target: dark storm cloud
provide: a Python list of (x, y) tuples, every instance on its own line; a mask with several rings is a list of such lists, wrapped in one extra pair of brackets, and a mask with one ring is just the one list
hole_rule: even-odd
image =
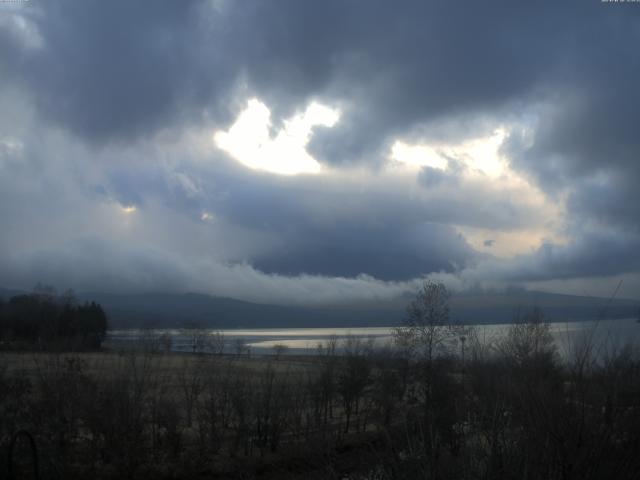
[(577, 221), (586, 219), (597, 222), (602, 229), (616, 229), (633, 233), (640, 233), (640, 191), (638, 184), (640, 177), (640, 172), (635, 173), (636, 166), (634, 163), (625, 168), (618, 168), (594, 178), (587, 178), (575, 183), (574, 191), (568, 201), (568, 207), (575, 216)]
[(433, 272), (452, 272), (470, 264), (478, 255), (454, 229), (448, 226), (433, 224), (411, 227), (394, 225), (391, 218), (385, 223), (374, 226), (360, 226), (351, 221), (338, 223), (330, 229), (310, 229), (297, 231), (280, 249), (252, 262), (257, 268), (268, 273), (273, 272), (288, 275), (308, 274), (351, 277), (366, 273), (382, 280), (408, 280)]
[[(468, 180), (448, 173), (448, 179), (433, 185), (423, 185), (421, 178), (405, 173), (374, 175), (359, 172), (291, 177), (267, 174), (249, 170), (222, 156), (205, 162), (192, 163), (179, 170), (162, 168), (151, 161), (131, 167), (126, 161), (119, 168), (111, 167), (103, 189), (122, 204), (144, 205), (143, 198), (152, 199), (181, 215), (197, 220), (206, 212), (216, 219), (215, 225), (233, 225), (266, 240), (262, 247), (228, 258), (235, 262), (247, 261), (268, 273), (349, 276), (368, 274), (382, 279), (405, 280), (436, 271), (453, 271), (470, 265), (480, 257), (450, 225), (511, 230), (543, 224), (547, 219), (538, 207), (520, 199), (518, 189), (494, 189), (489, 179)], [(153, 156), (141, 153), (142, 158)]]
[[(101, 2), (93, 0), (78, 2), (64, 1), (58, 2), (33, 2), (24, 8), (24, 17), (33, 23), (42, 39), (42, 48), (14, 50), (13, 57), (6, 62), (16, 73), (17, 78), (30, 89), (42, 114), (53, 123), (64, 127), (92, 141), (128, 139), (171, 125), (180, 118), (189, 121), (208, 108), (218, 113), (224, 110), (219, 103), (230, 84), (220, 30), (223, 26), (217, 22), (215, 11), (206, 8), (203, 2), (193, 1), (178, 2), (162, 0), (154, 3), (120, 1)], [(203, 22), (210, 22), (205, 31)]]
[[(387, 280), (405, 280), (432, 272), (443, 271), (450, 272), (469, 266), (482, 257), (449, 224), (507, 230), (542, 224), (545, 220), (535, 206), (519, 201), (516, 190), (493, 190), (489, 181), (476, 183), (454, 177), (433, 188), (425, 188), (408, 175), (396, 177), (392, 175), (379, 178), (358, 173), (345, 173), (338, 176), (321, 176), (283, 177), (262, 174), (241, 169), (201, 168), (193, 172), (205, 186), (194, 203), (229, 222), (274, 238), (273, 246), (245, 259), (265, 272), (283, 274), (312, 274), (346, 276), (365, 274)], [(412, 192), (400, 192), (408, 183)], [(451, 195), (452, 188), (458, 192), (455, 196)]]
[[(315, 177), (299, 178), (275, 177), (245, 170), (200, 168), (191, 171), (203, 186), (195, 193), (179, 187), (166, 191), (176, 172), (164, 172), (164, 180), (150, 182), (138, 177), (149, 171), (148, 167), (142, 173), (129, 170), (120, 178), (117, 191), (112, 180), (108, 189), (117, 199), (142, 197), (163, 198), (166, 206), (197, 220), (203, 212), (211, 212), (217, 220), (268, 239), (268, 245), (238, 257), (234, 261), (248, 261), (263, 272), (287, 275), (309, 274), (350, 277), (366, 274), (385, 280), (406, 280), (435, 271), (454, 271), (470, 264), (479, 256), (451, 226), (437, 222), (444, 218), (473, 221), (483, 216), (481, 203), (463, 196), (446, 204), (444, 191), (439, 201), (406, 197), (381, 184), (369, 186), (356, 193), (351, 190), (353, 184), (337, 179), (320, 181)], [(495, 197), (497, 209), (482, 220), (506, 227), (517, 225), (523, 215), (535, 216), (523, 205), (512, 205), (510, 212), (503, 214), (506, 205), (500, 205), (500, 194)], [(467, 207), (464, 216), (455, 214), (465, 200), (478, 205), (479, 209)]]
[(640, 271), (640, 258), (637, 253), (640, 249), (640, 235), (617, 232), (584, 231), (569, 245), (544, 244), (532, 254), (521, 255), (509, 260), (489, 260), (474, 271), (470, 270), (475, 278), (498, 279), (505, 281), (539, 281), (557, 279), (588, 278), (603, 277)]
[[(566, 20), (579, 21), (584, 9), (573, 12), (566, 6), (554, 4), (553, 12), (541, 5), (517, 5), (511, 2), (460, 3), (456, 2), (406, 2), (400, 5), (387, 2), (334, 2), (317, 4), (303, 17), (285, 1), (275, 12), (267, 10), (262, 15), (265, 26), (261, 43), (279, 53), (277, 65), (285, 65), (285, 71), (294, 71), (293, 79), (298, 80), (313, 76), (317, 88), (309, 93), (320, 92), (346, 105), (342, 128), (326, 131), (313, 140), (312, 150), (328, 162), (358, 160), (377, 150), (392, 136), (403, 133), (417, 123), (480, 111), (497, 111), (534, 95), (543, 78), (555, 74), (562, 56), (560, 37)], [(278, 68), (260, 69), (260, 62), (254, 64), (258, 91), (273, 92), (273, 85), (289, 86), (288, 82), (271, 82), (270, 72), (278, 72)], [(309, 34), (301, 25), (312, 23), (315, 17), (324, 19)], [(293, 92), (304, 90), (295, 82)], [(323, 75), (314, 75), (319, 65)], [(333, 71), (332, 77), (326, 78), (326, 71)], [(281, 28), (269, 28), (272, 23)]]
[[(386, 178), (363, 177), (361, 186), (347, 170), (332, 177), (279, 177), (248, 171), (226, 160), (206, 158), (218, 168), (202, 167), (203, 159), (172, 151), (157, 135), (205, 125), (212, 131), (231, 124), (230, 110), (239, 110), (250, 96), (258, 96), (271, 110), (275, 126), (314, 99), (341, 109), (342, 117), (334, 128), (316, 128), (309, 149), (321, 161), (341, 169), (346, 164), (379, 168), (393, 140), (446, 141), (485, 136), (499, 124), (524, 123), (532, 131), (520, 136), (513, 131), (503, 149), (512, 165), (557, 199), (567, 195), (569, 245), (550, 245), (510, 261), (493, 263), (486, 276), (522, 280), (585, 277), (638, 271), (636, 235), (640, 229), (640, 137), (637, 133), (640, 66), (638, 51), (640, 7), (592, 2), (426, 2), (348, 1), (138, 2), (35, 2), (0, 12), (0, 95), (15, 88), (35, 112), (22, 131), (11, 125), (22, 109), (5, 107), (1, 119), (2, 133), (22, 139), (27, 160), (16, 154), (14, 144), (0, 136), (0, 213), (9, 233), (0, 240), (2, 259), (19, 250), (32, 277), (39, 268), (55, 277), (70, 263), (90, 273), (76, 277), (86, 283), (112, 264), (128, 271), (129, 284), (175, 286), (191, 276), (210, 279), (197, 268), (199, 260), (221, 275), (255, 278), (270, 281), (250, 265), (269, 273), (353, 276), (363, 273), (386, 279), (406, 279), (437, 271), (462, 272), (485, 260), (456, 233), (454, 225), (506, 231), (544, 224), (544, 213), (519, 200), (519, 192), (465, 180), (454, 167), (445, 172), (426, 167), (414, 178), (383, 187)], [(103, 219), (105, 206), (138, 205), (141, 224), (123, 240), (120, 219)], [(63, 132), (60, 140), (42, 140), (47, 130)], [(198, 219), (207, 211), (218, 222), (208, 226)], [(156, 253), (143, 253), (148, 244), (158, 245)], [(90, 258), (102, 256), (105, 262), (92, 266)], [(51, 245), (45, 246), (31, 237), (45, 237)], [(115, 144), (111, 153), (94, 147)], [(143, 142), (158, 142), (156, 151)]]
[(229, 121), (223, 106), (236, 80), (246, 83), (247, 92), (265, 99), (277, 121), (315, 96), (345, 106), (340, 128), (320, 130), (310, 146), (327, 163), (369, 159), (395, 135), (405, 134), (420, 123), (436, 135), (440, 121), (479, 113), (504, 117), (530, 103), (569, 93), (580, 96), (573, 105), (541, 123), (540, 137), (532, 154), (538, 169), (544, 170), (552, 153), (573, 149), (580, 160), (567, 159), (567, 174), (584, 156), (598, 158), (627, 150), (629, 141), (634, 142), (633, 118), (636, 90), (633, 86), (638, 60), (634, 52), (637, 12), (606, 7), (596, 2), (532, 3), (518, 6), (512, 2), (404, 2), (400, 5), (382, 1), (354, 2), (287, 2), (219, 2), (219, 8), (202, 1), (141, 3), (120, 1), (50, 2), (35, 6), (31, 17), (43, 41), (43, 48), (23, 51), (8, 43), (7, 62), (30, 87), (41, 109), (52, 120), (90, 138), (130, 137), (172, 124), (177, 118), (192, 119), (208, 108), (215, 117)]
[[(640, 102), (637, 80), (640, 76), (640, 58), (635, 47), (640, 39), (640, 9), (614, 9), (601, 9), (593, 20), (572, 26), (571, 55), (566, 55), (563, 76), (551, 84), (554, 89), (549, 93), (540, 110), (533, 134), (533, 141), (526, 145), (517, 137), (512, 138), (506, 148), (514, 166), (533, 175), (539, 185), (552, 195), (567, 192), (570, 223), (579, 225), (585, 222), (597, 222), (602, 229), (617, 229), (621, 236), (640, 229), (640, 198), (637, 182), (640, 177), (640, 137), (636, 128), (640, 121), (640, 113), (636, 107)], [(624, 258), (625, 253), (619, 251), (619, 259)]]
[(340, 222), (352, 222), (356, 225), (374, 225), (378, 228), (387, 224), (391, 230), (398, 225), (419, 225), (423, 223), (439, 223), (510, 231), (529, 226), (539, 226), (548, 220), (538, 206), (530, 204), (516, 187), (497, 188), (488, 178), (465, 179), (453, 174), (444, 174), (444, 180), (433, 184), (425, 183), (423, 176), (428, 167), (416, 178), (408, 173), (403, 174), (371, 175), (349, 172), (324, 176), (307, 175), (298, 177), (283, 177), (260, 173), (242, 168), (195, 168), (192, 172), (204, 185), (208, 185), (206, 200), (214, 210), (244, 226), (258, 226), (262, 228), (285, 232), (300, 225), (320, 225), (329, 230)]
[[(634, 5), (613, 6), (595, 2), (530, 3), (497, 2), (406, 2), (399, 5), (387, 2), (342, 2), (261, 4), (245, 9), (245, 26), (261, 23), (253, 33), (256, 49), (249, 48), (249, 81), (256, 90), (284, 109), (314, 95), (333, 100), (345, 108), (338, 128), (321, 130), (312, 138), (311, 151), (325, 162), (374, 161), (383, 155), (394, 136), (404, 135), (420, 124), (423, 136), (441, 137), (441, 124), (452, 119), (489, 116), (501, 121), (544, 105), (539, 111), (532, 146), (509, 152), (514, 166), (534, 175), (541, 187), (552, 193), (557, 187), (570, 191), (569, 214), (621, 223), (637, 229), (640, 216), (640, 198), (634, 180), (640, 178), (639, 96), (636, 84), (640, 74), (640, 58), (637, 54), (640, 12)], [(594, 177), (604, 174), (611, 178), (594, 186)], [(422, 180), (433, 183), (438, 175), (425, 173)]]
[(325, 160), (335, 162), (359, 157), (358, 152), (373, 151), (391, 135), (435, 118), (499, 109), (524, 100), (556, 78), (566, 62), (596, 42), (588, 36), (589, 27), (605, 21), (610, 12), (585, 3), (515, 5), (511, 2), (458, 3), (454, 2), (404, 2), (401, 6), (384, 1), (345, 2), (335, 0), (326, 2), (217, 2), (188, 1), (182, 2), (161, 1), (150, 4), (120, 1), (50, 2), (35, 6), (32, 18), (43, 40), (43, 48), (17, 56), (13, 63), (32, 89), (44, 114), (88, 138), (128, 137), (172, 122), (177, 114), (188, 116), (210, 103), (217, 107), (237, 79), (247, 84), (248, 91), (260, 95), (274, 111), (277, 120), (313, 97), (320, 96), (347, 105), (342, 128), (325, 132), (315, 140), (315, 151), (326, 151)]

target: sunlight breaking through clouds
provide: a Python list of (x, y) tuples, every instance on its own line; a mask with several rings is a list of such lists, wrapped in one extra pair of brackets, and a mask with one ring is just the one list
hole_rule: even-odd
[(547, 241), (563, 246), (568, 241), (561, 231), (561, 226), (565, 217), (565, 198), (559, 196), (554, 202), (535, 184), (510, 166), (509, 160), (501, 153), (501, 148), (510, 131), (501, 125), (488, 136), (472, 138), (456, 143), (420, 143), (410, 144), (399, 139), (392, 145), (389, 156), (389, 166), (394, 170), (398, 168), (421, 175), (425, 169), (441, 170), (443, 176), (434, 175), (427, 188), (435, 190), (454, 187), (460, 192), (476, 188), (496, 192), (502, 192), (506, 197), (517, 196), (519, 204), (528, 206), (532, 211), (544, 212), (546, 223), (508, 229), (484, 228), (468, 225), (455, 225), (456, 229), (476, 251), (503, 258), (511, 258), (534, 251)]
[(134, 213), (138, 210), (137, 209), (135, 206), (131, 205), (127, 205), (125, 206), (121, 206), (120, 208), (123, 214), (129, 215)]
[[(491, 264), (473, 272), (473, 281), (542, 282), (551, 289), (567, 290), (566, 279), (604, 278), (599, 291), (629, 272), (640, 279), (640, 161), (640, 141), (636, 129), (640, 91), (632, 80), (637, 77), (637, 19), (618, 8), (606, 8), (598, 2), (552, 8), (536, 3), (523, 14), (520, 7), (499, 1), (461, 7), (454, 2), (405, 2), (400, 9), (389, 2), (308, 2), (303, 9), (293, 2), (207, 0), (203, 2), (160, 2), (144, 9), (135, 2), (66, 2), (0, 1), (0, 46), (0, 132), (0, 286), (28, 288), (47, 278), (65, 288), (123, 288), (123, 282), (104, 280), (107, 266), (115, 279), (130, 278), (128, 289), (190, 290), (248, 298), (246, 277), (261, 295), (276, 274), (286, 278), (279, 300), (313, 301), (326, 286), (324, 277), (352, 279), (362, 273), (384, 281), (406, 281), (443, 271), (451, 275), (469, 275), (469, 268), (487, 257)], [(313, 286), (298, 293), (293, 288), (303, 274), (312, 277)], [(206, 258), (220, 267), (214, 278), (199, 267)], [(358, 282), (348, 296), (369, 289), (370, 282)], [(222, 267), (245, 262), (247, 268), (232, 272)], [(621, 295), (640, 292), (625, 281)], [(219, 286), (236, 274), (225, 291)]]
[[(533, 252), (546, 243), (552, 243), (556, 245), (566, 245), (569, 240), (560, 230), (559, 225), (561, 221), (563, 211), (548, 202), (543, 201), (538, 204), (540, 209), (545, 211), (550, 220), (548, 224), (535, 227), (502, 231), (496, 229), (476, 228), (468, 226), (456, 226), (456, 230), (478, 251), (492, 255), (496, 257), (506, 259)], [(537, 199), (532, 199), (533, 203)]]
[(217, 131), (214, 135), (214, 141), (217, 147), (227, 152), (237, 160), (250, 168), (285, 175), (293, 175), (305, 173), (319, 173), (322, 165), (306, 151), (306, 146), (311, 138), (313, 126), (333, 127), (339, 119), (340, 115), (338, 111), (315, 102), (311, 103), (304, 112), (284, 121), (284, 127), (272, 138), (269, 131), (271, 126), (271, 112), (265, 104), (255, 98), (248, 101), (247, 108), (241, 112), (236, 121), (227, 131)]
[(473, 171), (484, 174), (495, 179), (502, 175), (508, 167), (505, 160), (501, 156), (499, 150), (506, 136), (506, 129), (498, 128), (490, 135), (486, 137), (475, 138), (456, 144), (411, 144), (398, 140), (391, 146), (390, 159), (410, 167), (428, 167), (446, 170), (451, 160), (456, 160)]
[(410, 145), (401, 141), (396, 141), (391, 148), (391, 158), (396, 161), (409, 166), (416, 167), (422, 167), (426, 166), (443, 170), (447, 169), (448, 160), (435, 148), (425, 145)]

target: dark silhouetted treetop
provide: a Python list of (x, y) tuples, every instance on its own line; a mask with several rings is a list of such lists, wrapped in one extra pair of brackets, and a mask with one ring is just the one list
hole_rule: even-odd
[(107, 317), (101, 306), (94, 302), (77, 305), (73, 293), (68, 290), (59, 298), (52, 288), (38, 285), (32, 294), (13, 295), (4, 306), (0, 305), (0, 336), (5, 344), (17, 346), (30, 344), (43, 348), (85, 349), (98, 349), (105, 337), (108, 327)]

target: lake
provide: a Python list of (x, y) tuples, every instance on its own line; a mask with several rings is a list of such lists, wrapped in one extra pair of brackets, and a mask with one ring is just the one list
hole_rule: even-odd
[[(312, 354), (317, 352), (318, 345), (325, 344), (333, 337), (337, 338), (338, 352), (343, 349), (345, 341), (349, 336), (372, 342), (377, 349), (393, 343), (393, 327), (374, 327), (372, 328), (309, 328), (205, 330), (165, 329), (146, 330), (132, 329), (109, 331), (104, 345), (109, 348), (127, 348), (144, 342), (158, 345), (161, 338), (170, 339), (170, 350), (180, 352), (193, 352), (194, 335), (202, 339), (219, 332), (225, 337), (224, 353), (234, 353), (240, 345), (249, 349), (251, 353), (262, 355), (275, 353), (275, 345), (282, 345), (286, 347), (286, 354)], [(637, 346), (640, 340), (640, 324), (633, 318), (596, 321), (597, 320), (551, 324), (551, 330), (561, 355), (567, 356), (579, 342), (589, 339), (600, 349), (618, 348), (629, 342)], [(468, 325), (475, 329), (478, 337), (483, 343), (487, 344), (504, 336), (511, 324), (490, 324), (488, 325)]]

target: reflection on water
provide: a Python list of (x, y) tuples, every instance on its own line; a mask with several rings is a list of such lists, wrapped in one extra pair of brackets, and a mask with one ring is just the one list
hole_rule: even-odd
[[(242, 344), (256, 354), (269, 354), (274, 352), (277, 345), (287, 346), (287, 352), (298, 354), (314, 354), (320, 344), (325, 344), (334, 336), (338, 342), (338, 351), (346, 338), (350, 336), (368, 340), (378, 347), (392, 344), (393, 336), (393, 328), (389, 327), (365, 328), (315, 328), (200, 330), (196, 331), (173, 329), (141, 330), (135, 329), (109, 331), (105, 346), (112, 348), (121, 348), (147, 341), (156, 341), (161, 338), (170, 339), (169, 344), (172, 351), (193, 351), (196, 334), (206, 338), (218, 331), (224, 335), (226, 353), (233, 353), (238, 344)], [(594, 345), (610, 348), (620, 347), (628, 343), (637, 343), (640, 339), (640, 324), (634, 319), (617, 319), (618, 320), (572, 322), (551, 324), (551, 329), (560, 353), (566, 356), (577, 345), (584, 341), (592, 341)], [(474, 325), (479, 341), (487, 344), (500, 338), (506, 334), (511, 324)]]

